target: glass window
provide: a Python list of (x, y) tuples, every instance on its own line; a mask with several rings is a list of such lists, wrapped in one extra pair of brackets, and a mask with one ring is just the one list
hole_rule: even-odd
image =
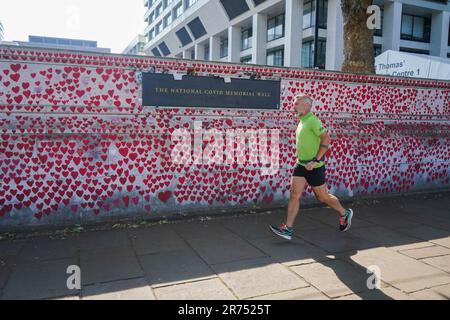
[(225, 38), (220, 41), (220, 58), (223, 58), (228, 56), (228, 40), (229, 39)]
[(431, 19), (429, 18), (425, 18), (424, 21), (424, 39), (422, 39), (426, 42), (430, 42), (431, 30)]
[(169, 26), (172, 22), (172, 15), (170, 14), (168, 15), (164, 18), (164, 27), (165, 27)]
[(244, 50), (251, 48), (252, 48), (252, 28), (248, 29), (247, 29), (242, 32), (241, 43), (241, 51)]
[(375, 29), (374, 32), (374, 36), (380, 36), (380, 38), (383, 34), (382, 32), (384, 21), (384, 12), (382, 9), (380, 13), (381, 19), (380, 23), (381, 21), (380, 27), (382, 28), (378, 29)]
[(278, 38), (283, 37), (284, 33), (284, 15), (279, 15), (276, 20), (275, 33), (275, 38)]
[(376, 57), (382, 53), (382, 47), (379, 45), (374, 45), (374, 51), (375, 57)]
[[(53, 44), (57, 44), (57, 42), (55, 38), (46, 38), (44, 41), (44, 43)], [(72, 43), (75, 41), (71, 41), (71, 45), (79, 45), (77, 44)]]
[(327, 18), (328, 10), (327, 12), (328, 6), (328, 0), (320, 0), (319, 3), (319, 13), (318, 26), (322, 28), (327, 28)]
[(174, 0), (164, 0), (163, 3), (163, 5), (164, 9), (168, 7), (172, 2)]
[(430, 40), (431, 23), (431, 19), (424, 17), (408, 15), (404, 14), (402, 17), (401, 35), (401, 39), (418, 41), (429, 42)]
[(155, 35), (158, 35), (160, 33), (162, 24), (160, 21), (155, 27)]
[(316, 66), (314, 66), (314, 41), (308, 41), (303, 43), (302, 48), (302, 59), (301, 64), (303, 68), (312, 68), (317, 67), (321, 69), (325, 69), (326, 55), (326, 40), (319, 40), (317, 44), (318, 44), (317, 60)]
[(190, 7), (198, 1), (196, 0), (186, 0), (185, 4), (186, 3), (185, 7), (186, 9)]
[(267, 24), (267, 41), (271, 41), (280, 38), (284, 36), (284, 14), (282, 14), (275, 17), (268, 19)]
[(161, 4), (157, 6), (155, 10), (155, 17), (157, 17), (161, 14), (162, 10), (162, 4)]
[(402, 16), (402, 20), (401, 33), (404, 35), (412, 35), (413, 21), (413, 17), (408, 15), (404, 15)]
[(325, 69), (326, 53), (326, 41), (324, 40), (319, 40), (318, 43), (318, 50), (317, 63), (316, 67), (320, 68), (321, 69)]
[(175, 6), (174, 13), (174, 19), (179, 18), (177, 17), (181, 16), (183, 8), (181, 2), (176, 8)]
[[(307, 29), (315, 26), (315, 22), (316, 16), (315, 8), (316, 0), (304, 0), (303, 19), (303, 29)], [(319, 0), (318, 24), (319, 28), (327, 28), (328, 0)]]
[(424, 36), (424, 18), (418, 17), (414, 17), (413, 28), (413, 37), (416, 38), (423, 38)]
[(194, 60), (195, 58), (195, 50), (191, 50), (191, 59)]
[(210, 50), (209, 44), (208, 44), (204, 46), (204, 60), (209, 60)]
[(448, 46), (450, 46), (450, 22), (449, 20), (449, 25), (448, 40)]
[(314, 10), (315, 2), (314, 2), (310, 0), (305, 0), (304, 4), (303, 15), (303, 29), (307, 29), (314, 26), (315, 24), (315, 17)]
[(252, 59), (252, 56), (250, 55), (248, 56), (243, 57), (239, 60), (242, 62), (240, 63), (247, 64), (251, 63)]
[(148, 34), (148, 40), (151, 41), (154, 37), (154, 29), (151, 29)]
[(302, 46), (301, 66), (304, 68), (312, 68), (313, 66), (313, 52), (314, 42), (312, 41), (307, 41), (309, 42), (304, 42)]
[(43, 43), (43, 38), (41, 37), (34, 37), (30, 36), (29, 39), (30, 42), (37, 43)]
[(275, 50), (269, 51), (267, 53), (267, 65), (278, 66), (283, 66), (284, 64), (284, 49), (279, 49)]
[(269, 19), (267, 23), (268, 35), (268, 39), (271, 35), (273, 37), (275, 25), (275, 21), (276, 22), (275, 18), (271, 18), (273, 19)]
[(83, 42), (79, 40), (72, 40), (72, 45), (75, 46), (82, 46), (83, 44)]

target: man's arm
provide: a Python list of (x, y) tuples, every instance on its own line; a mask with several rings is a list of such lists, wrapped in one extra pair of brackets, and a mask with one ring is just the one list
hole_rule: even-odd
[(318, 152), (316, 156), (316, 159), (321, 160), (327, 152), (330, 144), (331, 140), (330, 136), (328, 132), (326, 132), (320, 135), (320, 147)]

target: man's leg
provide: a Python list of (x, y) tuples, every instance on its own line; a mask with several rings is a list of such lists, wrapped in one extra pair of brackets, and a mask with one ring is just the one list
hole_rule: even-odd
[(324, 185), (316, 187), (312, 187), (314, 193), (317, 199), (322, 202), (326, 204), (330, 207), (339, 212), (340, 216), (344, 216), (345, 214), (345, 210), (342, 206), (338, 198), (328, 192), (328, 189), (326, 184), (324, 184)]
[(286, 226), (292, 228), (294, 224), (296, 218), (299, 212), (300, 204), (300, 199), (303, 193), (307, 183), (305, 177), (299, 177), (293, 176), (291, 179), (290, 199), (288, 204)]
[[(306, 178), (298, 176), (293, 176), (291, 179), (291, 192), (290, 199), (288, 205), (287, 219), (286, 224), (282, 223), (280, 227), (274, 226), (269, 226), (272, 231), (276, 234), (288, 240), (292, 239), (293, 230), (293, 226), (296, 218), (298, 214), (300, 203), (300, 199), (306, 185)], [(297, 171), (293, 173), (298, 175), (298, 170)]]
[(317, 199), (332, 208), (339, 212), (340, 216), (339, 223), (339, 229), (345, 232), (350, 229), (351, 223), (353, 216), (353, 209), (344, 209), (338, 199), (338, 198), (328, 192), (326, 184), (316, 187), (312, 187), (313, 191), (315, 194)]

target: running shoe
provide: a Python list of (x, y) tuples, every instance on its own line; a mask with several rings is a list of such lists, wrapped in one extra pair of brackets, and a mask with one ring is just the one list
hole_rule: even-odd
[(293, 229), (286, 226), (286, 224), (282, 223), (280, 227), (273, 226), (271, 225), (269, 226), (272, 231), (273, 232), (277, 235), (284, 238), (288, 240), (290, 240), (292, 239)]
[(346, 209), (345, 211), (345, 215), (339, 219), (340, 228), (340, 232), (341, 231), (345, 232), (349, 230), (351, 226), (351, 221), (353, 217), (353, 210), (351, 209)]

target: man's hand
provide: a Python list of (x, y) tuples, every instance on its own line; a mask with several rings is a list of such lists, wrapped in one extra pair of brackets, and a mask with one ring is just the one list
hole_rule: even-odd
[(308, 163), (307, 162), (306, 168), (305, 166), (306, 170), (311, 171), (315, 168), (316, 164), (316, 162), (312, 161)]

